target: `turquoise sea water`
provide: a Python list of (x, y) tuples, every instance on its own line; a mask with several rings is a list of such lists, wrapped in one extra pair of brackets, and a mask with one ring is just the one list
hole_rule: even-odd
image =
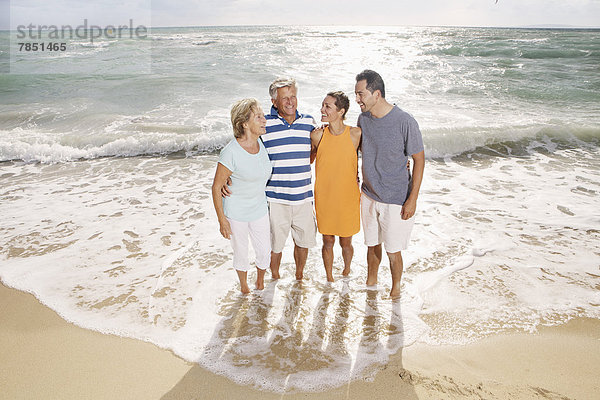
[[(250, 96), (258, 98), (266, 109), (270, 106), (266, 87), (275, 77), (284, 74), (293, 75), (300, 83), (300, 110), (317, 115), (324, 92), (338, 88), (352, 94), (355, 74), (366, 68), (378, 70), (386, 79), (390, 99), (416, 116), (428, 138), (428, 156), (456, 155), (486, 144), (532, 138), (544, 131), (561, 138), (571, 135), (586, 140), (597, 141), (600, 110), (600, 30), (484, 29), (480, 28), (286, 27), (232, 27), (227, 28), (155, 28), (146, 40), (124, 39), (98, 40), (92, 43), (80, 39), (68, 41), (68, 50), (64, 52), (18, 52), (14, 38), (10, 67), (17, 73), (1, 75), (0, 160), (57, 161), (120, 155), (166, 154), (179, 151), (196, 153), (215, 150), (226, 143), (229, 132), (226, 110), (237, 98)], [(349, 121), (356, 121), (358, 107), (350, 109)], [(45, 145), (61, 149), (59, 154), (42, 150)], [(116, 145), (125, 139), (126, 145)]]
[[(316, 390), (372, 375), (392, 352), (414, 343), (461, 344), (506, 331), (534, 331), (541, 325), (559, 325), (575, 317), (600, 318), (600, 211), (600, 30), (583, 30), (350, 26), (346, 27), (222, 27), (153, 29), (147, 40), (69, 40), (66, 52), (20, 54), (16, 43), (11, 44), (11, 59), (0, 66), (12, 72), (0, 75), (0, 278), (7, 285), (31, 292), (66, 319), (90, 329), (149, 341), (236, 381), (271, 390)], [(377, 291), (364, 287), (366, 261), (361, 232), (353, 238), (355, 253), (350, 280), (341, 280), (341, 255), (336, 247), (336, 283), (326, 286), (318, 247), (311, 250), (303, 284), (294, 283), (291, 244), (284, 250), (283, 279), (244, 299), (238, 296), (229, 243), (220, 237), (209, 194), (218, 150), (230, 140), (229, 106), (242, 97), (257, 97), (268, 112), (268, 84), (278, 76), (291, 75), (299, 82), (299, 111), (319, 117), (320, 103), (329, 90), (344, 90), (352, 100), (347, 122), (354, 125), (360, 110), (353, 100), (354, 76), (364, 68), (376, 69), (385, 79), (388, 99), (415, 116), (423, 132), (427, 164), (411, 246), (404, 254), (403, 298), (396, 304), (387, 299), (390, 277), (385, 259)]]

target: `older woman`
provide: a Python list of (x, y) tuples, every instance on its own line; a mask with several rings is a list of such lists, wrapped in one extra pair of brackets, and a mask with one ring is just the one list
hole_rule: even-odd
[(358, 183), (358, 159), (357, 150), (360, 143), (361, 129), (357, 127), (351, 127), (344, 124), (344, 120), (349, 107), (349, 99), (342, 91), (328, 93), (323, 101), (321, 111), (321, 121), (329, 124), (323, 129), (317, 129), (311, 133), (312, 152), (316, 154), (315, 206), (318, 230), (323, 236), (322, 256), (328, 282), (333, 282), (333, 247), (335, 243), (335, 236), (338, 236), (344, 262), (343, 276), (348, 276), (350, 272), (350, 266), (354, 251), (352, 244), (352, 236), (360, 231), (360, 191)]
[[(233, 265), (237, 272), (241, 287), (241, 292), (245, 294), (250, 292), (247, 282), (247, 273), (250, 268), (248, 256), (248, 236), (255, 250), (257, 271), (256, 289), (260, 290), (264, 288), (264, 273), (270, 262), (270, 228), (265, 190), (266, 184), (271, 174), (272, 166), (264, 146), (258, 137), (265, 133), (266, 120), (258, 102), (254, 99), (243, 99), (232, 105), (231, 115), (234, 137), (221, 151), (212, 187), (213, 202), (220, 226), (220, 232), (225, 238), (230, 239), (233, 250)], [(232, 194), (224, 199), (221, 195), (221, 189), (229, 177), (231, 178)]]

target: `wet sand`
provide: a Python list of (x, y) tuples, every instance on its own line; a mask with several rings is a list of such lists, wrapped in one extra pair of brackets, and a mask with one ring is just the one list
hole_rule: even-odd
[(149, 343), (102, 334), (77, 327), (65, 321), (30, 295), (0, 285), (0, 395), (0, 399), (238, 399), (452, 399), (533, 399), (594, 399), (600, 390), (598, 367), (600, 363), (600, 320), (576, 319), (560, 327), (542, 328), (538, 334), (506, 334), (491, 337), (466, 346), (437, 346), (413, 345), (397, 353), (371, 381), (359, 380), (327, 392), (276, 394), (238, 385), (225, 378), (205, 370)]

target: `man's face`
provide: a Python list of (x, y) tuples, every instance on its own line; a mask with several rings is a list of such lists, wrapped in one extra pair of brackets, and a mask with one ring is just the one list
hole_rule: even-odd
[(291, 86), (279, 88), (277, 90), (277, 99), (272, 99), (272, 103), (277, 109), (280, 116), (287, 120), (290, 119), (293, 121), (295, 119), (297, 107), (297, 91), (295, 87)]
[(361, 80), (356, 83), (355, 87), (356, 101), (360, 107), (362, 112), (370, 111), (372, 107), (376, 104), (377, 100), (376, 94), (378, 91), (374, 92), (376, 93), (371, 93), (367, 88), (367, 80)]

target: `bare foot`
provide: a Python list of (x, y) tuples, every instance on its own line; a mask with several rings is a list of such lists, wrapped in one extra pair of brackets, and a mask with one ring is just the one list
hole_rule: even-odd
[(304, 267), (299, 268), (297, 265), (295, 271), (295, 276), (297, 281), (302, 281), (303, 279), (303, 275)]
[(332, 274), (327, 274), (327, 282), (334, 282), (334, 279)]
[(390, 296), (392, 300), (396, 300), (400, 298), (401, 297), (400, 288), (393, 288), (390, 292)]
[(372, 279), (368, 278), (366, 282), (366, 286), (373, 286), (377, 285), (377, 279)]
[(240, 283), (241, 293), (246, 294), (250, 293), (250, 290), (247, 283), (247, 271), (236, 270)]
[(247, 284), (241, 284), (241, 290), (242, 294), (249, 294), (250, 292), (250, 290)]
[(255, 288), (258, 290), (263, 290), (264, 288), (264, 272), (263, 270), (261, 274), (260, 270), (257, 275), (256, 283), (255, 284)]
[(263, 290), (264, 288), (264, 278), (266, 270), (264, 269), (257, 268), (257, 274), (255, 288), (258, 290)]
[(343, 273), (342, 271), (342, 276), (347, 277), (350, 275), (350, 268), (348, 267), (349, 268), (344, 268)]

